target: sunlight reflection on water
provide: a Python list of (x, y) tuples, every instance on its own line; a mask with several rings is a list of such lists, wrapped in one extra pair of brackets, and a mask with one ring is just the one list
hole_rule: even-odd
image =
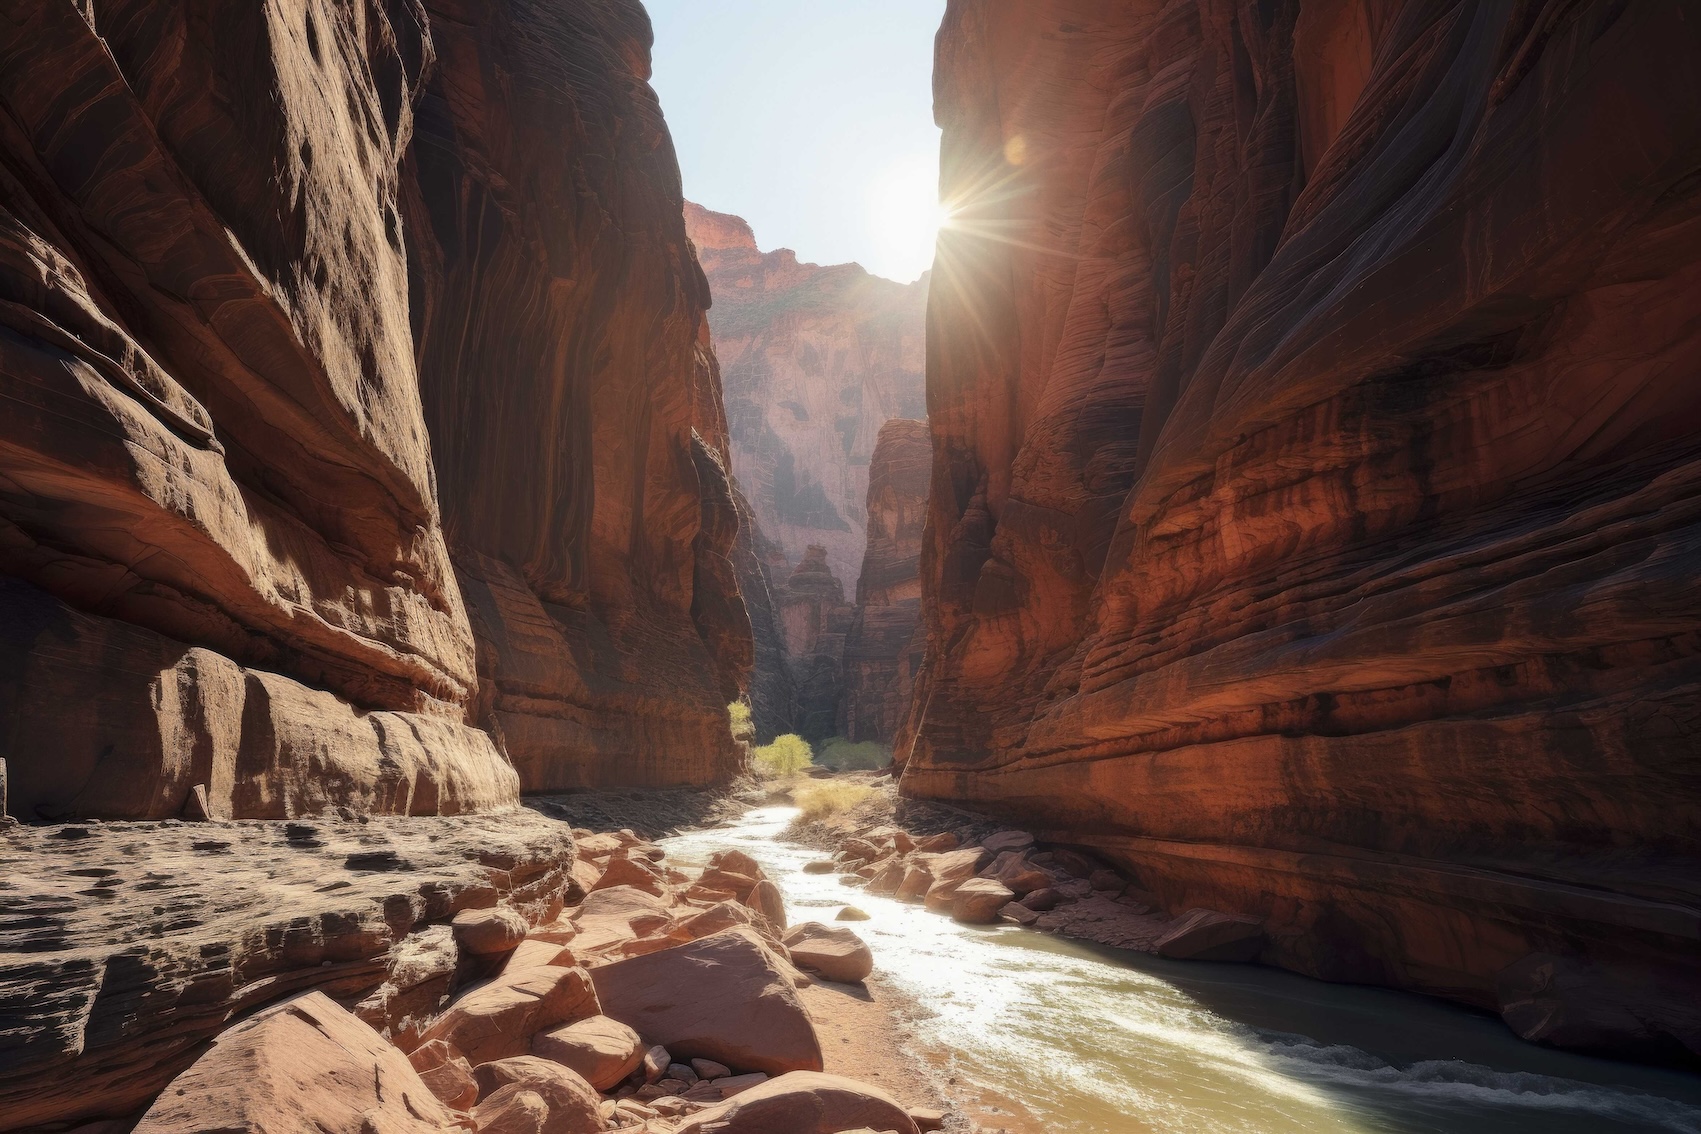
[[(1012, 927), (976, 928), (800, 870), (822, 853), (781, 838), (796, 809), (772, 806), (751, 811), (735, 827), (689, 833), (662, 841), (676, 865), (699, 865), (715, 850), (737, 847), (759, 860), (784, 893), (791, 921), (832, 920), (839, 907), (852, 903), (872, 918), (852, 925), (873, 949), (878, 972), (922, 1007), (919, 1029), (925, 1044), (947, 1054), (954, 1075), (1017, 1099), (1058, 1134), (1599, 1134), (1622, 1131), (1701, 1133), (1701, 1078), (1541, 1051), (1517, 1041), (1496, 1022), (1434, 1001), (1379, 990), (1329, 985), (1254, 966), (1185, 965), (1104, 951)], [(1374, 1047), (1379, 1030), (1390, 1036), (1384, 1059), (1352, 1044), (1313, 1038), (1342, 1032)], [(1447, 1057), (1462, 1050), (1493, 1065)], [(1224, 1012), (1261, 1021), (1255, 1027)]]

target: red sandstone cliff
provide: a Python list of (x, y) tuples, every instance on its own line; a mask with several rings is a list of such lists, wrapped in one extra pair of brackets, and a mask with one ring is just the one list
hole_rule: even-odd
[(725, 383), (733, 472), (749, 498), (758, 524), (798, 564), (811, 544), (824, 546), (832, 572), (842, 580), (854, 580), (864, 552), (868, 470), (881, 424), (895, 417), (924, 417), (924, 326), (927, 280), (906, 285), (870, 275), (856, 264), (828, 266), (800, 263), (789, 249), (761, 252), (746, 221), (687, 204), (685, 220), (715, 298), (709, 319)]
[(1695, 570), (1701, 566), (1701, 338), (1701, 25), (1685, 5), (1394, 0), (952, 3), (937, 48), (944, 184), (963, 212), (940, 248), (929, 313), (929, 394), (935, 458), (926, 549), (928, 659), (904, 742), (906, 791), (1000, 807), (1117, 858), (1173, 909), (1204, 904), (1265, 919), (1265, 959), (1334, 979), (1400, 984), (1497, 1009), (1527, 1037), (1657, 1054), (1701, 1046), (1695, 954), (1701, 917), (1701, 803), (1694, 721), (1701, 709)]
[(737, 767), (724, 711), (749, 669), (750, 635), (730, 556), (736, 528), (718, 386), (703, 313), (709, 295), (684, 234), (677, 168), (647, 77), (649, 24), (636, 2), (213, 5), (25, 0), (0, 17), (0, 495), (0, 746), (15, 814), (145, 817), (204, 807), (215, 815), (294, 816), (334, 806), (415, 814), (512, 803), (517, 789), (599, 782), (706, 782)]
[(11, 5), (0, 24), (0, 434), (0, 750), (8, 763), (14, 812), (119, 817), (174, 816), (200, 784), (214, 815), (282, 816), (338, 804), (383, 811), (437, 811), (512, 801), (515, 777), (486, 735), (461, 723), (476, 686), (473, 637), (444, 544), (408, 325), (408, 273), (397, 203), (419, 81), (431, 58), (427, 30), (405, 5), (385, 9), (111, 2), (83, 6), (35, 0)]
[(420, 377), (449, 535), (479, 641), (480, 719), (502, 738), (526, 789), (709, 782), (730, 777), (743, 757), (728, 732), (726, 704), (741, 695), (751, 663), (750, 629), (731, 557), (738, 522), (726, 468), (726, 431), (714, 358), (702, 316), (710, 298), (684, 230), (677, 165), (649, 78), (650, 24), (638, 4), (624, 0), (557, 4), (518, 0), (492, 4), (429, 0), (438, 63), (419, 105), (408, 208)]
[(868, 542), (858, 582), (856, 607), (844, 650), (839, 734), (853, 741), (871, 741), (891, 745), (908, 713), (915, 673), (922, 652), (920, 560), (932, 462), (931, 439), (927, 422), (897, 418), (882, 425), (871, 464), (867, 509)]

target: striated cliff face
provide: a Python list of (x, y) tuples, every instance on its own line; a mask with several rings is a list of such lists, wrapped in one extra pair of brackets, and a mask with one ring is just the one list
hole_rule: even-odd
[(684, 235), (677, 168), (647, 77), (649, 24), (637, 2), (219, 5), (29, 0), (0, 15), (0, 508), (0, 745), (15, 815), (289, 817), (336, 806), (379, 812), (447, 812), (512, 803), (520, 786), (711, 781), (738, 766), (724, 712), (750, 665), (750, 634), (730, 555), (736, 528), (717, 378), (703, 314), (708, 292)]
[(200, 784), (213, 815), (278, 816), (336, 806), (427, 813), (512, 801), (515, 777), (487, 736), (462, 724), (476, 685), (473, 639), (443, 538), (408, 329), (408, 273), (397, 203), (417, 87), (431, 56), (427, 30), (408, 6), (231, 5), (210, 9), (117, 0), (81, 6), (43, 0), (11, 5), (0, 23), (0, 333), (0, 637), (0, 743), (17, 815), (174, 816)]
[(835, 736), (843, 687), (843, 667), (846, 639), (856, 607), (845, 601), (843, 586), (830, 567), (826, 548), (816, 544), (807, 548), (801, 561), (775, 593), (777, 620), (794, 694), (794, 730), (813, 743)]
[(1658, 1054), (1701, 1049), (1693, 959), (1701, 916), (1701, 805), (1694, 722), (1701, 710), (1695, 571), (1701, 564), (1701, 338), (1701, 26), (1681, 4), (1170, 0), (1136, 5), (1060, 0), (1018, 5), (952, 0), (940, 39), (936, 87), (946, 186), (962, 213), (941, 247), (928, 318), (933, 487), (923, 565), (929, 649), (901, 747), (908, 793), (977, 801), (1114, 856), (1173, 909), (1208, 905), (1265, 919), (1265, 959), (1333, 979), (1398, 984), (1498, 1009), (1522, 1035), (1558, 1044)]
[(854, 579), (864, 553), (868, 469), (881, 425), (892, 418), (924, 416), (924, 325), (927, 279), (906, 285), (872, 276), (854, 263), (827, 267), (800, 263), (789, 249), (762, 253), (747, 222), (687, 204), (685, 220), (715, 297), (709, 318), (725, 384), (733, 469), (762, 529), (798, 564), (812, 543), (824, 547), (833, 573), (843, 580)]
[(871, 741), (891, 745), (908, 714), (914, 678), (922, 652), (920, 560), (932, 463), (931, 439), (927, 422), (896, 418), (882, 426), (872, 461), (867, 506), (868, 542), (858, 582), (856, 608), (845, 643), (839, 734), (853, 741)]
[(636, 0), (552, 4), (523, 0), (490, 4), (429, 0), (438, 63), (419, 102), (406, 207), (420, 380), (444, 504), (444, 523), (467, 594), (479, 647), (479, 720), (502, 738), (526, 789), (711, 782), (731, 776), (743, 756), (728, 734), (726, 704), (742, 693), (752, 661), (749, 625), (731, 556), (738, 523), (726, 466), (726, 431), (715, 364), (703, 318), (710, 296), (685, 235), (677, 166), (649, 77), (650, 24)]

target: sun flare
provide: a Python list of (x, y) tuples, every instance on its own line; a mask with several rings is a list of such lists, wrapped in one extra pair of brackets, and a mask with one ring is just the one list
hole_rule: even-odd
[(930, 160), (912, 162), (892, 168), (872, 183), (869, 196), (869, 222), (878, 252), (877, 261), (867, 266), (875, 273), (906, 281), (914, 279), (932, 266), (935, 244), (939, 231), (950, 223), (951, 211), (939, 200), (937, 165)]

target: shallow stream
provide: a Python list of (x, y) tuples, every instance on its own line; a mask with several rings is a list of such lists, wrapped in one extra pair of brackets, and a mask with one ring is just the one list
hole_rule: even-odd
[(782, 838), (796, 809), (774, 806), (751, 811), (734, 826), (689, 833), (662, 841), (676, 864), (698, 865), (715, 851), (734, 846), (757, 858), (782, 890), (792, 921), (831, 920), (841, 905), (854, 904), (872, 918), (852, 925), (875, 952), (877, 978), (917, 1005), (916, 1043), (964, 1088), (1020, 1100), (1027, 1114), (1009, 1116), (1008, 1129), (1028, 1134), (1615, 1134), (1619, 1132), (1701, 1132), (1701, 1077), (1549, 1051), (1521, 1042), (1495, 1018), (1426, 998), (1387, 990), (1329, 984), (1259, 966), (1175, 962), (1092, 946), (1013, 927), (977, 928), (801, 870), (822, 852)]

